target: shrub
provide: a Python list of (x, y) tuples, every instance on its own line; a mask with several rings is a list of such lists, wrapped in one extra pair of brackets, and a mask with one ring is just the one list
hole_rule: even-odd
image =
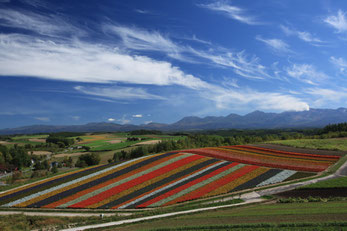
[(92, 154), (85, 154), (81, 155), (76, 163), (75, 167), (83, 167), (95, 165), (99, 164), (101, 159), (99, 155), (95, 153), (90, 153)]

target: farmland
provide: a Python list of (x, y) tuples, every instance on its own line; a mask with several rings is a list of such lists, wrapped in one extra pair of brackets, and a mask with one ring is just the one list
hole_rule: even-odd
[(278, 144), (301, 148), (315, 149), (328, 150), (332, 150), (347, 151), (347, 139), (345, 138), (336, 138), (332, 139), (307, 139), (287, 140), (283, 140), (273, 141), (269, 143)]
[(297, 229), (302, 230), (344, 230), (347, 225), (346, 221), (347, 211), (347, 201), (340, 201), (336, 202), (326, 202), (304, 203), (278, 204), (260, 205), (204, 212), (197, 214), (178, 216), (174, 218), (169, 218), (151, 221), (143, 222), (139, 224), (134, 224), (121, 227), (115, 227), (103, 230), (131, 231), (134, 230), (166, 230), (170, 231), (177, 230), (293, 230)]
[(127, 161), (120, 164), (114, 163), (92, 167), (71, 172), (17, 189), (12, 190), (0, 195), (0, 203), (1, 207), (34, 208), (61, 208), (118, 209), (160, 207), (197, 199), (205, 198), (227, 193), (234, 192), (281, 182), (301, 171), (318, 172), (323, 171), (338, 160), (339, 156), (328, 156), (287, 152), (258, 148), (250, 146), (225, 146), (217, 148), (207, 148), (195, 149), (151, 155)]

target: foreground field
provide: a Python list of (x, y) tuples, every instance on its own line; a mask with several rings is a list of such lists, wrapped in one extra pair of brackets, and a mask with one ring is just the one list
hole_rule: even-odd
[(303, 148), (313, 149), (332, 150), (347, 151), (347, 139), (345, 138), (336, 138), (332, 139), (308, 139), (288, 140), (283, 140), (273, 141), (269, 143), (285, 145), (294, 147)]
[(71, 208), (108, 209), (141, 208), (166, 206), (181, 202), (223, 194), (281, 182), (295, 175), (303, 175), (298, 170), (315, 172), (322, 171), (338, 160), (338, 156), (327, 156), (297, 153), (293, 153), (264, 149), (247, 146), (228, 146), (230, 147), (196, 149), (146, 156), (119, 164), (111, 164), (93, 167), (65, 174), (1, 194), (0, 195), (0, 203), (1, 207), (54, 208)]
[[(339, 201), (337, 202), (323, 202), (282, 204), (256, 205), (245, 207), (219, 210), (190, 215), (178, 216), (174, 218), (169, 218), (145, 222), (138, 224), (128, 225), (121, 227), (115, 227), (103, 230), (131, 231), (134, 230), (210, 230), (238, 230), (237, 228), (244, 230), (258, 230), (255, 228), (266, 228), (266, 225), (261, 225), (261, 223), (267, 223), (270, 230), (295, 230), (295, 224), (300, 228), (300, 223), (305, 223), (302, 227), (306, 230), (337, 230), (345, 230), (347, 227), (346, 219), (347, 215), (347, 201)], [(322, 223), (328, 223), (332, 222), (329, 229), (320, 225)], [(282, 228), (274, 225), (286, 223)], [(333, 222), (340, 222), (342, 223), (336, 224)], [(304, 228), (306, 223), (307, 229)]]

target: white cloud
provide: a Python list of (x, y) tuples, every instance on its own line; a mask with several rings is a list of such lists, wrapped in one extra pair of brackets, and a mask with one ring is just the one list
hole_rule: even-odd
[(132, 121), (128, 119), (126, 119), (126, 115), (122, 115), (124, 116), (122, 118), (117, 120), (119, 122), (124, 125), (124, 124), (128, 124)]
[(50, 120), (50, 118), (48, 117), (35, 117), (35, 119), (43, 122), (49, 122)]
[(142, 14), (152, 14), (150, 11), (146, 10), (138, 9), (134, 9), (135, 12)]
[(222, 1), (218, 1), (213, 3), (207, 4), (202, 4), (198, 5), (198, 6), (209, 9), (210, 10), (220, 12), (225, 14), (229, 17), (240, 22), (252, 25), (260, 24), (260, 22), (256, 20), (257, 19), (253, 16), (247, 15), (246, 10), (236, 6), (225, 3), (227, 2)]
[(220, 109), (226, 109), (236, 107), (240, 108), (245, 105), (262, 110), (268, 110), (291, 111), (298, 111), (309, 110), (309, 105), (302, 100), (294, 96), (281, 93), (271, 92), (261, 92), (254, 90), (245, 88), (241, 90), (229, 90), (218, 88), (210, 92), (202, 93), (203, 97), (207, 98), (216, 102), (216, 107)]
[(103, 30), (107, 33), (115, 34), (121, 38), (122, 46), (130, 50), (137, 50), (154, 51), (164, 53), (169, 57), (178, 60), (185, 62), (195, 63), (196, 61), (191, 58), (187, 56), (187, 47), (178, 44), (174, 42), (167, 36), (165, 36), (160, 33), (156, 31), (149, 31), (135, 27), (117, 26), (108, 24), (103, 26)]
[(315, 107), (319, 107), (328, 105), (345, 103), (347, 100), (347, 88), (340, 88), (332, 90), (333, 89), (321, 88), (310, 88), (306, 90), (306, 93), (310, 95), (315, 97), (315, 99), (313, 103)]
[(340, 72), (344, 73), (346, 71), (347, 65), (347, 61), (340, 57), (341, 58), (335, 58), (333, 55), (331, 58), (330, 56), (330, 61), (337, 67), (339, 68)]
[(80, 120), (80, 116), (71, 116), (71, 118), (77, 121)]
[(256, 36), (256, 38), (257, 40), (262, 42), (269, 46), (271, 48), (275, 50), (275, 51), (284, 52), (290, 52), (289, 45), (283, 41), (279, 39), (265, 39), (260, 36)]
[(291, 29), (285, 26), (281, 25), (280, 27), (285, 34), (289, 36), (293, 36), (292, 35), (296, 36), (300, 39), (306, 42), (311, 43), (324, 43), (320, 39), (315, 37), (310, 33), (306, 31), (300, 31), (293, 29)]
[(47, 2), (46, 1), (38, 0), (19, 0), (22, 2), (28, 5), (30, 5), (36, 8), (49, 8), (49, 6)]
[(141, 114), (136, 114), (131, 116), (134, 118), (142, 118), (144, 116)]
[(121, 87), (117, 86), (113, 87), (91, 87), (76, 86), (74, 89), (84, 94), (107, 98), (119, 100), (120, 99), (130, 100), (137, 99), (153, 99), (164, 100), (165, 98), (161, 96), (155, 95), (148, 93), (145, 89), (141, 88), (127, 87)]
[(209, 41), (206, 41), (196, 37), (196, 35), (193, 35), (192, 38), (185, 38), (189, 40), (190, 40), (203, 44), (207, 45), (211, 45), (213, 44)]
[(223, 86), (227, 87), (240, 88), (240, 85), (239, 87), (237, 79), (231, 78), (224, 78), (224, 81), (222, 82)]
[(107, 120), (110, 122), (114, 122), (116, 120), (113, 118), (108, 118)]
[(53, 15), (46, 16), (23, 10), (0, 9), (0, 25), (9, 27), (18, 28), (29, 30), (36, 32), (43, 35), (59, 35), (69, 33), (67, 34), (80, 35), (86, 34), (83, 31), (69, 23), (68, 23), (63, 19), (57, 16)]
[(335, 17), (335, 15), (331, 15), (325, 18), (324, 21), (324, 22), (328, 24), (332, 27), (336, 29), (338, 33), (346, 32), (347, 30), (347, 21), (345, 17), (345, 15), (346, 13), (341, 10), (340, 9)]
[(287, 73), (289, 76), (294, 78), (298, 80), (312, 85), (316, 85), (317, 83), (327, 79), (328, 77), (325, 73), (317, 71), (314, 66), (307, 64), (293, 64), (291, 68), (287, 68)]
[(29, 36), (19, 35), (6, 35), (2, 34), (0, 37), (0, 49), (3, 55), (0, 58), (0, 75), (15, 76), (29, 76), (60, 80), (82, 82), (107, 83), (120, 82), (138, 84), (167, 85), (172, 85), (174, 84), (196, 89), (203, 87), (207, 84), (200, 79), (185, 73), (176, 67), (167, 62), (154, 60), (145, 56), (132, 56), (121, 52), (116, 48), (78, 41), (67, 41), (59, 42), (38, 40)]
[(122, 39), (123, 45), (129, 49), (140, 50), (148, 50), (164, 52), (174, 55), (181, 51), (181, 48), (168, 38), (156, 31), (152, 32), (134, 27), (130, 28), (130, 27), (110, 25), (106, 25), (102, 28), (107, 32), (111, 32), (117, 35)]
[[(259, 58), (255, 57), (248, 58), (244, 51), (238, 52), (231, 52), (224, 48), (218, 47), (210, 48), (207, 50), (201, 50), (188, 46), (183, 46), (174, 42), (169, 38), (155, 31), (151, 32), (134, 27), (133, 27), (107, 25), (103, 27), (105, 31), (111, 32), (121, 37), (123, 46), (131, 50), (141, 50), (154, 51), (166, 53), (170, 57), (184, 62), (197, 63), (206, 63), (207, 60), (215, 65), (232, 68), (236, 74), (246, 78), (259, 79), (267, 78), (270, 76), (265, 72), (265, 67), (259, 64)], [(193, 36), (192, 40), (212, 46), (209, 42), (201, 40)]]
[(220, 53), (218, 52), (214, 54), (212, 51), (207, 52), (196, 50), (190, 47), (190, 51), (195, 55), (201, 58), (209, 60), (213, 63), (220, 66), (232, 68), (235, 73), (243, 77), (251, 79), (257, 79), (272, 78), (266, 71), (265, 67), (259, 63), (259, 58), (255, 56), (251, 57), (247, 56), (244, 51), (232, 53), (233, 52)]
[[(169, 38), (157, 32), (150, 32), (133, 27), (133, 28), (118, 26), (103, 26), (106, 32), (112, 32), (121, 38), (121, 46), (102, 45), (83, 42), (78, 39), (59, 39), (58, 35), (72, 32), (75, 27), (60, 18), (56, 21), (54, 16), (42, 16), (27, 12), (12, 11), (2, 16), (2, 23), (12, 27), (26, 29), (42, 34), (52, 36), (39, 39), (29, 36), (14, 34), (0, 34), (0, 75), (7, 76), (28, 76), (58, 80), (91, 83), (105, 83), (110, 84), (119, 83), (157, 85), (161, 86), (178, 85), (194, 90), (207, 99), (215, 102), (218, 108), (230, 108), (247, 104), (254, 105), (254, 108), (280, 110), (305, 110), (309, 107), (305, 102), (290, 95), (268, 92), (260, 92), (253, 90), (233, 90), (208, 83), (194, 76), (185, 73), (177, 67), (166, 61), (159, 61), (145, 56), (135, 55), (121, 51), (118, 47), (124, 47), (129, 50), (141, 50), (163, 52), (173, 58), (183, 61), (204, 61), (226, 68), (230, 68), (237, 74), (245, 78), (258, 79), (271, 78), (264, 66), (260, 64), (260, 59), (255, 56), (248, 56), (245, 51), (237, 52), (231, 52), (225, 48), (215, 47), (204, 50), (200, 50), (174, 42)], [(142, 87), (88, 87), (76, 85), (75, 90), (86, 95), (91, 99), (112, 102), (112, 100), (153, 99), (164, 100), (164, 97), (152, 94)], [(225, 7), (224, 12), (235, 19), (248, 24), (256, 24), (253, 18), (245, 15), (244, 11), (240, 8), (218, 2), (213, 6), (218, 7)], [(121, 119), (108, 118), (125, 124), (131, 121), (124, 116)], [(229, 85), (237, 88), (237, 82), (230, 82)], [(217, 11), (223, 11), (222, 8)]]

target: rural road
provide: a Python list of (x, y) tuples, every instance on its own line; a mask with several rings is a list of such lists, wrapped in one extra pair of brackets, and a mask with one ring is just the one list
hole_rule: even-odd
[(250, 199), (242, 203), (235, 204), (229, 205), (225, 205), (212, 207), (196, 209), (184, 211), (169, 213), (157, 215), (138, 218), (129, 219), (118, 221), (99, 224), (93, 225), (84, 226), (67, 229), (61, 230), (64, 231), (77, 231), (96, 228), (101, 228), (119, 225), (132, 223), (136, 222), (149, 220), (168, 217), (179, 215), (189, 214), (197, 212), (207, 211), (216, 209), (232, 207), (242, 205), (254, 203), (264, 201), (264, 199), (258, 198), (253, 198), (255, 199)]
[[(20, 214), (30, 216), (44, 216), (63, 217), (91, 217), (96, 216), (98, 217), (102, 214), (100, 213), (76, 213), (56, 212), (33, 212), (15, 211), (0, 211), (0, 216), (3, 215), (9, 215)], [(123, 216), (128, 216), (132, 214), (130, 213), (103, 213), (103, 216), (116, 216), (114, 215)]]

